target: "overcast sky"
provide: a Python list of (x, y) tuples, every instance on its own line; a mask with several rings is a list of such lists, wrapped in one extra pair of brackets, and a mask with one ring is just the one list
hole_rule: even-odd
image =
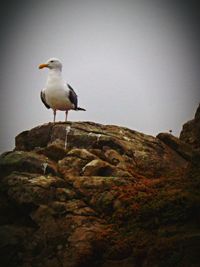
[[(118, 0), (98, 0), (38, 1), (20, 0), (11, 4), (8, 0), (1, 4), (1, 73), (1, 103), (0, 107), (1, 121), (0, 151), (11, 150), (14, 145), (14, 137), (20, 132), (53, 120), (52, 111), (46, 109), (40, 100), (40, 90), (44, 87), (48, 70), (39, 70), (38, 65), (45, 62), (49, 57), (59, 57), (63, 63), (63, 75), (68, 83), (73, 87), (79, 96), (79, 106), (86, 108), (86, 112), (70, 112), (68, 119), (74, 121), (92, 121), (105, 124), (115, 124), (153, 135), (172, 129), (175, 135), (179, 135), (183, 123), (193, 118), (200, 99), (199, 25), (199, 7), (194, 1)], [(57, 120), (64, 120), (64, 112), (58, 112)]]

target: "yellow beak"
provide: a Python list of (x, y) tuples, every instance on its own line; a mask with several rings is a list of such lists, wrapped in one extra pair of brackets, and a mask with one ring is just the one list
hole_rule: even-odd
[(41, 69), (49, 66), (47, 65), (49, 64), (40, 64), (39, 67), (39, 69)]

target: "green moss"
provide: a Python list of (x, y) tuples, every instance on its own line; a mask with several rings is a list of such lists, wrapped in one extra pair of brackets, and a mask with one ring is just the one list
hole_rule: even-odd
[(16, 164), (20, 161), (23, 160), (26, 156), (26, 152), (16, 151), (17, 152), (10, 153), (5, 155), (3, 154), (0, 159), (0, 165), (3, 166), (8, 165), (12, 165)]

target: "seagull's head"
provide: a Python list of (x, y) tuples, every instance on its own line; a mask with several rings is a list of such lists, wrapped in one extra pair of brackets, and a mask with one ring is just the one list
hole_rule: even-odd
[(39, 69), (46, 68), (44, 67), (51, 69), (56, 69), (61, 71), (62, 69), (62, 64), (60, 60), (56, 58), (50, 58), (46, 63), (42, 64), (39, 65)]

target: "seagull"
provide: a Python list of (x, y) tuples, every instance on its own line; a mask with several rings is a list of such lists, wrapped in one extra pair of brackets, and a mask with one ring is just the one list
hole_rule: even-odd
[(45, 89), (42, 90), (40, 94), (41, 99), (44, 105), (49, 109), (51, 108), (53, 111), (53, 121), (55, 124), (56, 116), (56, 111), (58, 110), (65, 111), (66, 116), (65, 117), (65, 121), (67, 121), (67, 117), (69, 109), (70, 110), (78, 110), (85, 111), (85, 109), (78, 107), (78, 99), (77, 95), (72, 87), (63, 80), (62, 75), (62, 64), (60, 60), (56, 58), (52, 58), (47, 61), (47, 63), (41, 64), (39, 65), (39, 69), (48, 68), (49, 68), (49, 71)]

